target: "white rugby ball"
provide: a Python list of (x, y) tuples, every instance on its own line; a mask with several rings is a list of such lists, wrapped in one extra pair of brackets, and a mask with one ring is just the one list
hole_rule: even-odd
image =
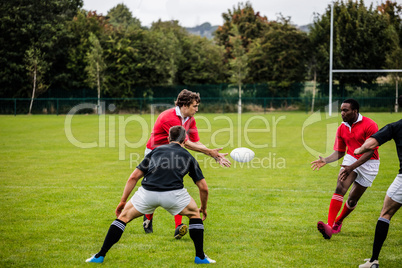
[(255, 154), (251, 149), (243, 147), (241, 147), (233, 150), (230, 154), (230, 155), (235, 161), (240, 162), (248, 162), (252, 160), (254, 158)]

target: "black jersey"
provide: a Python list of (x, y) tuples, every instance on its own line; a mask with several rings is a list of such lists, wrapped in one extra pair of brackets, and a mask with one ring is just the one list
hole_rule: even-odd
[(372, 137), (376, 139), (379, 143), (379, 145), (381, 145), (388, 141), (392, 139), (395, 141), (398, 156), (400, 164), (399, 174), (402, 174), (402, 119), (398, 121), (387, 125), (382, 128), (376, 133), (371, 136)]
[(144, 172), (144, 178), (142, 181), (142, 185), (146, 190), (153, 191), (170, 191), (184, 188), (183, 178), (187, 173), (193, 179), (194, 183), (204, 178), (204, 177), (196, 159), (185, 149), (178, 144), (172, 142), (171, 144), (159, 146), (146, 155), (144, 159), (137, 167), (139, 169)]

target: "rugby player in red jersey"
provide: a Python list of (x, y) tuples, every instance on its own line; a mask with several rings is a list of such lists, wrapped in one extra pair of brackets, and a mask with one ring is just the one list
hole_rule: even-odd
[[(366, 140), (372, 135), (378, 131), (378, 127), (376, 123), (369, 118), (362, 116), (359, 112), (359, 105), (357, 101), (353, 99), (346, 99), (341, 106), (341, 114), (343, 121), (337, 130), (334, 148), (334, 152), (328, 157), (324, 158), (320, 156), (318, 160), (311, 162), (311, 169), (318, 170), (325, 165), (338, 160), (344, 156), (342, 165), (338, 175), (337, 186), (333, 195), (330, 203), (327, 223), (320, 221), (317, 223), (317, 227), (325, 239), (330, 239), (334, 233), (339, 233), (344, 219), (355, 209), (360, 198), (364, 193), (368, 187), (370, 187), (378, 172), (380, 162), (379, 160), (378, 147), (371, 149), (364, 153), (359, 155), (354, 154), (355, 149), (361, 147)], [(353, 186), (339, 216), (337, 216), (342, 207), (344, 196), (350, 187)]]
[[(231, 164), (229, 160), (224, 157), (229, 153), (218, 153), (223, 148), (210, 149), (200, 142), (200, 139), (196, 125), (196, 121), (194, 117), (200, 103), (200, 94), (184, 89), (179, 94), (175, 103), (176, 107), (166, 110), (159, 115), (156, 121), (145, 149), (145, 156), (154, 149), (162, 145), (168, 144), (169, 129), (174, 126), (183, 126), (186, 131), (186, 137), (184, 145), (186, 148), (194, 151), (201, 152), (213, 158), (222, 166), (230, 167)], [(179, 239), (187, 233), (187, 226), (182, 223), (182, 215), (175, 215), (175, 229), (174, 238)], [(144, 217), (143, 226), (146, 233), (153, 233), (153, 214), (146, 214)]]

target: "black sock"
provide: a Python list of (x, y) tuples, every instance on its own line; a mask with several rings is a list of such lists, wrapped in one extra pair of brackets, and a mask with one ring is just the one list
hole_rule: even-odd
[(390, 223), (390, 221), (386, 219), (380, 217), (377, 222), (375, 233), (372, 256), (369, 262), (373, 262), (374, 260), (378, 260), (381, 249), (383, 244), (386, 239)]
[(202, 259), (206, 258), (205, 257), (203, 249), (203, 240), (204, 228), (202, 220), (199, 218), (195, 218), (197, 219), (190, 219), (189, 222), (189, 234), (194, 243), (195, 248), (196, 252), (196, 256)]
[(124, 231), (126, 225), (127, 224), (122, 221), (118, 219), (116, 219), (111, 225), (108, 232), (106, 236), (102, 247), (100, 251), (96, 255), (95, 257), (103, 256), (104, 257), (109, 250), (114, 244), (118, 242), (122, 235)]

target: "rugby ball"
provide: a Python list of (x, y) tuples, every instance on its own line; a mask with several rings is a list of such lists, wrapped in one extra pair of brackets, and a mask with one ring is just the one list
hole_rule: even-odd
[(248, 162), (252, 160), (254, 158), (255, 154), (251, 149), (243, 147), (241, 147), (233, 150), (230, 154), (230, 155), (235, 161), (240, 162)]

